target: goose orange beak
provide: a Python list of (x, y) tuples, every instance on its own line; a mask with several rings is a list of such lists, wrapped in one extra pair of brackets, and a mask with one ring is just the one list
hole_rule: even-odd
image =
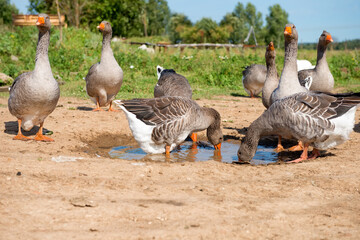
[(214, 146), (215, 150), (220, 150), (221, 148), (221, 143), (218, 144)]
[(104, 30), (105, 26), (104, 23), (100, 23), (98, 27), (97, 25), (97, 29)]
[(284, 34), (284, 35), (291, 36), (292, 34), (292, 32), (291, 27), (285, 27)]
[(328, 43), (333, 42), (333, 40), (331, 36), (332, 35), (327, 35), (326, 40)]
[(270, 51), (274, 51), (275, 50), (273, 42), (270, 42), (269, 45), (269, 49)]
[(45, 20), (44, 17), (38, 17), (38, 19), (36, 23), (37, 26), (45, 24)]

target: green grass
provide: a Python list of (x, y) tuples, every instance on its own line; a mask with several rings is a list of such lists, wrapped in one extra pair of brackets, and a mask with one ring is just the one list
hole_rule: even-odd
[[(208, 50), (186, 49), (181, 56), (179, 49), (170, 49), (166, 52), (156, 50), (156, 54), (152, 55), (138, 49), (138, 45), (131, 45), (119, 42), (113, 42), (112, 46), (115, 57), (124, 72), (124, 81), (117, 98), (152, 97), (154, 87), (157, 81), (156, 66), (160, 65), (166, 68), (173, 68), (179, 73), (187, 77), (193, 89), (194, 98), (210, 98), (217, 95), (245, 94), (241, 81), (243, 68), (253, 63), (265, 64), (264, 53), (266, 49), (232, 49), (229, 55), (225, 49)], [(49, 51), (49, 57), (55, 79), (59, 76), (66, 83), (61, 86), (61, 95), (87, 98), (84, 79), (91, 65), (99, 61), (101, 52), (101, 43), (102, 37), (100, 33), (94, 33), (85, 30), (72, 28), (64, 29), (62, 44), (59, 44), (59, 30), (53, 27)], [(38, 32), (35, 27), (28, 27), (9, 29), (0, 28), (3, 33), (0, 39), (0, 71), (14, 78), (24, 72), (33, 70)], [(328, 51), (327, 59), (331, 70), (336, 82), (336, 87), (344, 91), (360, 91), (360, 56), (359, 51)], [(300, 50), (298, 59), (307, 59), (316, 64), (316, 50)], [(280, 74), (283, 64), (283, 50), (277, 50), (277, 67)], [(126, 39), (127, 42), (134, 41), (153, 42), (162, 41), (167, 38), (153, 38), (141, 39)], [(16, 62), (11, 60), (11, 55), (17, 56), (20, 60)], [(1, 93), (0, 96), (7, 96), (7, 93)]]

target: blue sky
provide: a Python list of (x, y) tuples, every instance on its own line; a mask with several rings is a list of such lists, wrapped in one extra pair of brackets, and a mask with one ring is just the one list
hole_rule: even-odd
[[(329, 31), (335, 40), (340, 41), (354, 39), (360, 39), (360, 0), (344, 0), (340, 1), (330, 0), (252, 0), (251, 3), (255, 5), (257, 10), (262, 13), (265, 25), (265, 16), (268, 15), (268, 7), (278, 3), (289, 15), (289, 21), (295, 24), (298, 30), (299, 36), (299, 42), (316, 42), (323, 30)], [(193, 23), (199, 20), (203, 17), (210, 17), (219, 23), (225, 14), (234, 10), (238, 0), (167, 0), (170, 8), (172, 12), (184, 13)], [(26, 5), (30, 5), (27, 0), (11, 0), (22, 13), (27, 13)], [(241, 1), (245, 6), (248, 1)]]

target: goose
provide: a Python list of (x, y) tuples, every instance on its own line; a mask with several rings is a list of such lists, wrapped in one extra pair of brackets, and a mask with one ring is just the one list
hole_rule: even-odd
[(93, 111), (102, 111), (101, 107), (105, 106), (110, 105), (108, 111), (118, 111), (112, 108), (112, 102), (115, 97), (119, 91), (122, 84), (123, 78), (123, 71), (117, 62), (113, 54), (111, 47), (112, 29), (110, 23), (106, 21), (102, 21), (97, 28), (102, 32), (103, 36), (101, 56), (101, 61), (91, 66), (87, 75), (85, 78), (86, 84), (86, 91), (90, 98), (97, 106)]
[(8, 106), (10, 113), (18, 119), (18, 134), (12, 139), (19, 140), (30, 140), (31, 138), (24, 136), (21, 131), (22, 127), (26, 132), (32, 129), (34, 125), (41, 125), (34, 139), (35, 140), (48, 142), (55, 141), (51, 138), (43, 135), (43, 127), (44, 121), (48, 115), (54, 111), (60, 96), (60, 90), (57, 82), (54, 78), (52, 72), (48, 56), (48, 51), (50, 39), (50, 31), (51, 25), (49, 16), (45, 14), (41, 13), (38, 17), (36, 24), (39, 31), (35, 62), (35, 69), (31, 72), (27, 72), (22, 74), (16, 78), (11, 87), (8, 102)]
[[(280, 78), (278, 87), (272, 93), (270, 98), (270, 102), (273, 103), (278, 100), (296, 93), (305, 92), (310, 91), (305, 87), (301, 85), (298, 78), (297, 63), (298, 39), (298, 33), (296, 28), (294, 24), (286, 24), (284, 31), (285, 45), (285, 49), (284, 66)], [(289, 148), (290, 151), (294, 151), (303, 150), (303, 146), (301, 141), (295, 146)], [(312, 82), (311, 77), (310, 80), (306, 80), (309, 82)], [(278, 140), (281, 141), (281, 138)]]
[[(192, 90), (190, 85), (188, 81), (185, 77), (181, 75), (176, 73), (174, 69), (165, 69), (158, 65), (157, 68), (158, 81), (154, 89), (154, 97), (173, 96), (178, 96), (187, 98), (192, 99)], [(193, 133), (189, 136), (195, 144), (198, 139), (197, 133)]]
[[(267, 68), (266, 66), (259, 64), (253, 64), (251, 65), (246, 67), (244, 71), (242, 72), (243, 74), (242, 82), (243, 84), (244, 90), (253, 98), (259, 94), (264, 86), (266, 80)], [(299, 71), (303, 69), (308, 69), (312, 68), (312, 66), (310, 62), (306, 60), (297, 60), (297, 67)], [(311, 82), (309, 82), (310, 77), (302, 80), (300, 84), (305, 87), (309, 89), (310, 85), (311, 87)]]
[(173, 69), (165, 69), (162, 67), (158, 65), (157, 68), (158, 81), (154, 89), (154, 97), (173, 96), (178, 96), (186, 98), (192, 99), (192, 90), (190, 85), (188, 81), (185, 77), (181, 75), (176, 73)]
[(334, 87), (334, 79), (330, 71), (326, 58), (326, 53), (327, 47), (333, 40), (330, 33), (329, 33), (324, 30), (319, 39), (317, 47), (317, 61), (316, 65), (314, 69), (310, 69), (299, 71), (298, 74), (299, 81), (301, 82), (310, 75), (313, 80), (313, 82), (310, 88), (311, 91), (332, 92)]
[(265, 80), (266, 76), (266, 72), (267, 70), (265, 66), (260, 64), (253, 64), (249, 66), (246, 66), (242, 73), (243, 75), (242, 81), (244, 89), (250, 96), (252, 98), (253, 98), (259, 94), (262, 90)]
[(159, 97), (161, 98), (145, 99), (119, 100), (114, 101), (124, 112), (128, 120), (130, 128), (135, 139), (143, 150), (147, 153), (165, 153), (168, 157), (170, 153), (177, 145), (183, 142), (190, 133), (200, 131), (207, 129), (207, 136), (210, 143), (214, 145), (215, 149), (221, 149), (221, 143), (223, 140), (223, 134), (220, 126), (221, 118), (219, 113), (213, 108), (200, 107), (196, 102), (190, 99), (181, 97)]
[[(267, 135), (278, 134), (284, 137), (298, 139), (304, 143), (304, 148), (301, 157), (290, 162), (296, 163), (309, 159), (314, 159), (321, 154), (318, 150), (325, 150), (336, 146), (344, 142), (349, 139), (349, 134), (353, 131), (356, 108), (360, 103), (360, 93), (353, 94), (347, 97), (346, 94), (332, 95), (322, 93), (306, 92), (301, 92), (281, 99), (275, 102), (257, 119), (251, 124), (239, 148), (238, 153), (239, 161), (249, 162), (254, 157), (260, 137)], [(313, 146), (312, 156), (308, 157), (308, 146)]]

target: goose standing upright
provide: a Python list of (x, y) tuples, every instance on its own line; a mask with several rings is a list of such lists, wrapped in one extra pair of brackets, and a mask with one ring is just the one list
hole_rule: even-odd
[(35, 69), (31, 72), (24, 73), (17, 77), (10, 88), (10, 95), (8, 101), (8, 106), (10, 113), (18, 118), (18, 134), (13, 138), (16, 140), (29, 140), (30, 138), (23, 135), (20, 128), (22, 128), (27, 131), (31, 130), (34, 125), (40, 124), (40, 128), (35, 137), (34, 140), (41, 141), (55, 141), (51, 138), (43, 135), (43, 126), (45, 118), (54, 111), (60, 96), (60, 90), (57, 82), (54, 78), (52, 72), (48, 56), (48, 51), (50, 39), (50, 31), (51, 25), (49, 16), (45, 14), (39, 14), (36, 24), (39, 30), (39, 36), (37, 46), (35, 64)]
[(309, 69), (303, 70), (298, 72), (298, 77), (300, 82), (303, 82), (307, 77), (311, 76), (313, 81), (310, 88), (311, 91), (332, 92), (334, 87), (334, 79), (330, 71), (326, 58), (326, 53), (327, 47), (333, 40), (330, 34), (324, 30), (319, 39), (317, 47), (317, 61), (316, 65), (314, 69)]
[(215, 149), (220, 149), (223, 138), (221, 127), (221, 119), (220, 115), (216, 110), (211, 108), (201, 107), (194, 101), (190, 99), (181, 97), (162, 97), (150, 99), (135, 99), (122, 101), (118, 100), (114, 101), (126, 114), (129, 124), (131, 130), (135, 139), (143, 150), (148, 153), (165, 153), (168, 157), (173, 148), (183, 142), (190, 133), (207, 129), (207, 136), (209, 140), (215, 147)]
[(244, 88), (245, 91), (249, 94), (251, 98), (253, 98), (259, 94), (262, 90), (265, 81), (267, 69), (264, 65), (257, 64), (253, 64), (249, 66), (248, 66), (244, 69), (242, 73), (243, 75), (242, 81)]
[(121, 68), (117, 62), (113, 54), (111, 47), (112, 29), (110, 23), (106, 21), (102, 21), (97, 28), (103, 33), (102, 49), (101, 54), (101, 61), (91, 66), (87, 75), (85, 79), (86, 81), (86, 90), (91, 99), (98, 107), (92, 111), (99, 111), (103, 110), (100, 107), (106, 106), (110, 104), (109, 111), (118, 111), (112, 108), (112, 102), (115, 97), (119, 91), (122, 84), (123, 78), (123, 72)]
[(279, 76), (277, 72), (275, 60), (276, 56), (276, 54), (273, 42), (270, 42), (266, 49), (265, 57), (266, 61), (266, 65), (267, 69), (265, 83), (264, 82), (264, 87), (262, 89), (262, 101), (263, 105), (267, 108), (269, 108), (272, 103), (270, 99), (273, 92), (278, 86), (279, 84)]
[(301, 86), (298, 78), (297, 65), (298, 38), (298, 34), (296, 28), (294, 24), (286, 24), (284, 32), (285, 42), (285, 49), (284, 66), (280, 78), (278, 87), (274, 91), (271, 96), (271, 102), (274, 103), (275, 101), (291, 95), (296, 93), (305, 92), (309, 92), (305, 87)]
[[(254, 157), (260, 137), (263, 136), (277, 134), (287, 138), (294, 138), (304, 142), (304, 147), (303, 152), (299, 158), (290, 162), (300, 162), (307, 159), (314, 159), (321, 154), (317, 149), (325, 150), (336, 146), (348, 140), (349, 136), (353, 129), (356, 109), (360, 102), (360, 93), (345, 95), (347, 94), (331, 95), (321, 93), (305, 92), (301, 92), (281, 99), (275, 102), (256, 120), (251, 124), (239, 148), (238, 153), (239, 161), (249, 162)], [(308, 158), (307, 150), (309, 145), (314, 146), (313, 155)]]

